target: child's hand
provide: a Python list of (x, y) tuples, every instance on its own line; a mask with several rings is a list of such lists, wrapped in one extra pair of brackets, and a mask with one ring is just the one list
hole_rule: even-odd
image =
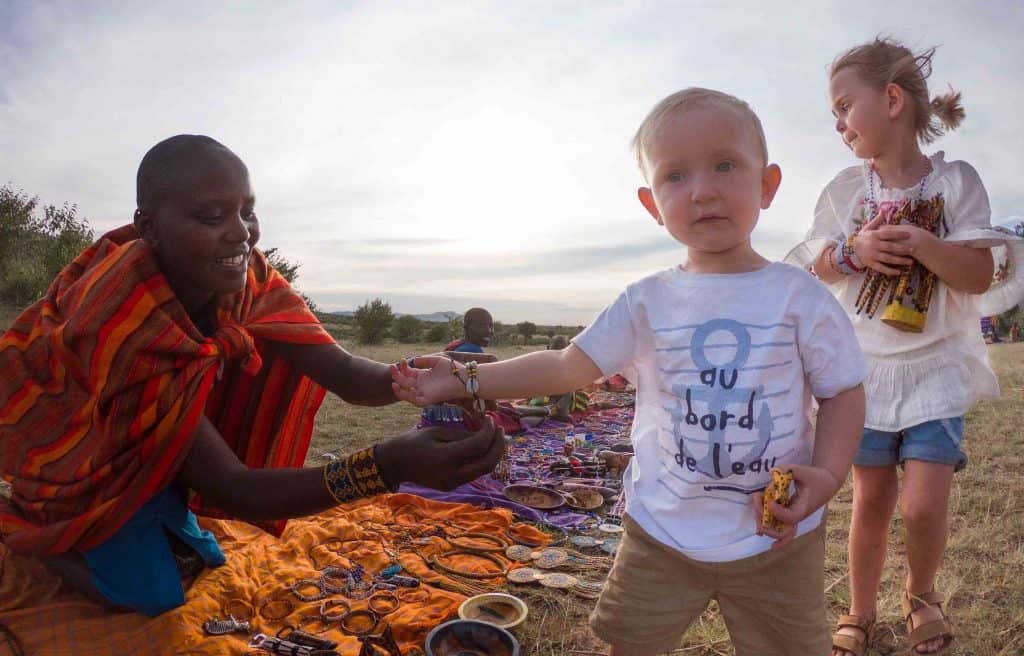
[(892, 226), (884, 224), (883, 213), (879, 212), (872, 220), (863, 227), (854, 240), (853, 247), (854, 251), (864, 265), (885, 275), (900, 275), (901, 268), (911, 264), (913, 260), (909, 255), (911, 251), (909, 246), (905, 243), (910, 237), (908, 226)]
[(413, 362), (418, 368), (411, 366), (407, 360), (403, 359), (397, 365), (391, 364), (392, 390), (397, 399), (406, 401), (422, 407), (434, 403), (466, 397), (468, 394), (462, 381), (466, 380), (465, 366), (455, 363), (461, 379), (452, 374), (453, 362), (444, 356), (438, 355), (413, 357)]
[(841, 485), (827, 469), (821, 467), (794, 465), (778, 465), (780, 469), (792, 471), (796, 492), (791, 498), (789, 506), (784, 507), (773, 501), (770, 508), (772, 514), (783, 526), (776, 530), (763, 524), (762, 517), (764, 493), (760, 492), (753, 494), (751, 498), (756, 518), (757, 534), (775, 538), (772, 549), (780, 548), (794, 539), (798, 523), (822, 506), (834, 495)]

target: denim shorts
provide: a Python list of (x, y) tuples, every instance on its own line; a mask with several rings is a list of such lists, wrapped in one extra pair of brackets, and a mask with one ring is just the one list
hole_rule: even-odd
[(960, 447), (963, 436), (963, 416), (946, 419), (932, 420), (895, 432), (888, 432), (865, 428), (863, 433), (862, 440), (854, 461), (855, 466), (889, 466), (898, 464), (902, 465), (907, 459), (953, 465), (956, 472), (966, 467), (968, 457)]

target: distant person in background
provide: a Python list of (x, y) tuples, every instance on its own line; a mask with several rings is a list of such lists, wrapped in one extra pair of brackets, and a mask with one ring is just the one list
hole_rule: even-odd
[(444, 350), (449, 351), (475, 353), (484, 353), (494, 334), (493, 321), (491, 314), (483, 308), (471, 308), (464, 314), (464, 337), (447, 344)]

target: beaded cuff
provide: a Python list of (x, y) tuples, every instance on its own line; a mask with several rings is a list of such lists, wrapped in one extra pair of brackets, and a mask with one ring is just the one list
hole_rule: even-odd
[(375, 447), (369, 447), (343, 458), (329, 463), (324, 467), (324, 480), (328, 490), (337, 503), (342, 504), (356, 499), (394, 491), (384, 480), (378, 468), (375, 456)]

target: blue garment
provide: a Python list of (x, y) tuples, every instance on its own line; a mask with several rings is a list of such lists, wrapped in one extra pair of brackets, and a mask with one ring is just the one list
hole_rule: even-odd
[(452, 350), (456, 352), (485, 353), (484, 349), (480, 346), (476, 344), (466, 341), (461, 344)]
[(98, 590), (114, 604), (130, 607), (144, 614), (155, 616), (183, 604), (185, 600), (180, 574), (168, 538), (168, 531), (196, 551), (206, 566), (218, 566), (225, 563), (225, 558), (213, 534), (199, 528), (195, 514), (188, 509), (184, 492), (173, 483), (159, 493), (139, 509), (133, 517), (108, 540), (94, 548), (83, 552), (91, 573), (92, 580)]
[(909, 459), (952, 465), (955, 471), (959, 471), (965, 467), (968, 459), (961, 447), (963, 436), (963, 416), (951, 418), (928, 421), (897, 432), (888, 432), (865, 428), (863, 432), (862, 441), (853, 463), (860, 466), (890, 466), (903, 463)]

